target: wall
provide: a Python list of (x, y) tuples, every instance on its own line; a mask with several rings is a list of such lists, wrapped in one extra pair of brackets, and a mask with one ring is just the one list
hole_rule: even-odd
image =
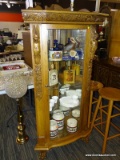
[[(85, 8), (91, 11), (94, 11), (95, 7), (95, 3), (94, 1), (86, 0), (74, 0), (74, 8), (76, 12), (77, 10)], [(62, 6), (64, 8), (68, 8), (70, 5), (70, 0), (33, 0), (33, 2), (39, 1), (38, 2), (42, 4), (40, 5), (44, 7), (45, 5), (50, 6), (53, 4), (58, 4)], [(0, 4), (0, 12), (10, 12), (8, 13), (12, 12), (17, 13), (15, 12), (19, 13), (17, 12), (21, 13), (21, 9), (25, 9), (25, 5), (17, 5), (17, 4), (13, 6), (10, 7), (12, 8), (7, 8), (6, 4), (2, 4), (1, 6)]]
[(19, 26), (23, 24), (23, 22), (0, 22), (0, 30), (4, 28), (9, 28), (9, 31), (13, 32), (11, 33), (16, 33), (17, 34), (18, 33), (18, 29), (21, 27)]
[[(2, 4), (1, 6), (0, 4), (0, 29), (7, 28), (9, 28), (10, 31), (14, 33), (17, 33), (18, 29), (19, 28), (22, 23), (23, 25), (23, 21), (21, 13), (21, 9), (25, 9), (25, 5), (19, 5), (21, 6), (17, 5), (11, 6), (11, 8), (7, 8), (6, 4)], [(89, 10), (89, 8), (92, 12), (93, 11), (95, 7), (95, 2), (91, 2), (88, 0), (75, 0), (74, 7), (75, 10), (77, 10), (85, 8)], [(58, 4), (62, 6), (64, 8), (68, 8), (70, 5), (70, 0), (48, 0), (50, 1), (46, 0), (41, 0), (42, 4), (45, 5), (49, 6), (57, 2), (58, 1), (60, 2)]]
[(23, 19), (21, 13), (15, 13), (1, 12), (0, 15), (0, 30), (2, 30), (4, 28), (9, 28), (9, 32), (10, 31), (13, 33), (17, 33), (18, 32), (18, 28), (20, 28), (20, 25), (24, 24), (23, 23)]

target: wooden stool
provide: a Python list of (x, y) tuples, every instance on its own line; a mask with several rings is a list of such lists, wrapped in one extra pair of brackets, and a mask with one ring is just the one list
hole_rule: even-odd
[(93, 81), (93, 79), (90, 84), (90, 102), (89, 107), (88, 120), (88, 129), (90, 126), (91, 120), (92, 110), (93, 104), (96, 104), (97, 106), (98, 99), (99, 98), (95, 97), (93, 93), (96, 92), (98, 92), (99, 89), (103, 88), (103, 84), (97, 81)]
[[(113, 88), (109, 87), (106, 87), (99, 90), (99, 97), (98, 101), (94, 114), (93, 119), (91, 125), (91, 129), (93, 129), (93, 127), (100, 133), (103, 135), (104, 139), (102, 149), (102, 153), (105, 153), (106, 149), (106, 145), (108, 139), (109, 140), (116, 137), (120, 136), (120, 127), (116, 125), (112, 122), (111, 123), (111, 119), (116, 118), (114, 117), (120, 116), (120, 108), (119, 108), (113, 104), (116, 101), (120, 101), (120, 89)], [(102, 115), (102, 120), (103, 118), (105, 119), (105, 117), (103, 117), (103, 115), (106, 115), (106, 121), (99, 122), (101, 123), (95, 121), (96, 119), (96, 117), (98, 113), (99, 108), (100, 110), (101, 108), (103, 114)], [(109, 132), (110, 126), (114, 127), (118, 133), (111, 136), (110, 136)], [(100, 105), (102, 100), (103, 99), (104, 99), (108, 101), (108, 104), (106, 105)], [(105, 128), (104, 133), (99, 126), (99, 125), (103, 124), (101, 125), (105, 124)], [(112, 109), (114, 108), (116, 112), (117, 110), (117, 113), (112, 113)], [(102, 128), (103, 130), (103, 125)]]

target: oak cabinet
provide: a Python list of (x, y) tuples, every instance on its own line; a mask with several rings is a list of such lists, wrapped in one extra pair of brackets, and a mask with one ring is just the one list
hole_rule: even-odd
[[(89, 135), (91, 130), (87, 126), (87, 120), (89, 101), (89, 92), (91, 76), (92, 68), (92, 62), (97, 45), (97, 40), (96, 25), (102, 24), (107, 14), (92, 13), (86, 12), (76, 12), (56, 10), (43, 10), (30, 9), (26, 10), (22, 10), (22, 14), (25, 22), (30, 24), (30, 31), (31, 43), (32, 57), (33, 69), (34, 81), (35, 103), (36, 117), (37, 139), (37, 143), (34, 150), (39, 150), (41, 154), (41, 159), (45, 157), (44, 153), (51, 148), (60, 146), (68, 144), (80, 138), (85, 138)], [(51, 119), (49, 102), (52, 96), (58, 96), (59, 99), (64, 96), (60, 93), (60, 88), (64, 86), (70, 84), (69, 91), (78, 89), (82, 91), (82, 95), (79, 98), (79, 105), (72, 107), (70, 109), (69, 115), (64, 117), (64, 126), (63, 130), (60, 130), (55, 138), (50, 138), (50, 117)], [(80, 116), (77, 120), (77, 131), (73, 133), (67, 132), (67, 120), (72, 117), (71, 112), (75, 107), (80, 110)], [(62, 59), (56, 58), (50, 56), (50, 51), (53, 51), (53, 42), (57, 39), (62, 48)], [(65, 49), (68, 38), (72, 37), (75, 42), (72, 48), (68, 51), (72, 58), (68, 59), (64, 59), (65, 54)], [(74, 78), (69, 77), (66, 82), (64, 72), (65, 71), (70, 74), (72, 69), (73, 73), (74, 72), (73, 66), (77, 64), (80, 68), (78, 74), (72, 73), (74, 74)], [(59, 81), (52, 79), (52, 86), (50, 82), (51, 70), (56, 70), (55, 76)], [(83, 53), (82, 51), (83, 56), (76, 58), (76, 55), (82, 47)], [(61, 104), (58, 100), (57, 108), (58, 110)]]
[(102, 84), (103, 82), (103, 85), (107, 87), (111, 87), (120, 88), (120, 66), (119, 64), (115, 64), (112, 60), (113, 59), (102, 59), (100, 60), (94, 60), (93, 62), (92, 77), (93, 80), (100, 81)]
[(92, 75), (92, 79), (98, 81), (100, 81), (105, 87), (108, 83), (109, 79), (108, 75), (109, 73), (109, 67), (108, 66), (104, 66), (98, 62), (97, 61), (93, 61), (93, 66)]

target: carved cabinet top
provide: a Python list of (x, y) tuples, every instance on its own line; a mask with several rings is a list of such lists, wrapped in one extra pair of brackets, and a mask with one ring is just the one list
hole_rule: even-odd
[(83, 11), (84, 10), (76, 11), (69, 11), (64, 9), (62, 10), (50, 10), (48, 9), (44, 10), (41, 8), (38, 9), (34, 8), (28, 8), (30, 9), (22, 10), (22, 14), (24, 21), (24, 22), (29, 23), (53, 23), (51, 24), (58, 23), (62, 23), (67, 24), (69, 23), (76, 24), (77, 21), (77, 24), (101, 24), (105, 19), (105, 18), (109, 16), (108, 14), (99, 13), (95, 12)]

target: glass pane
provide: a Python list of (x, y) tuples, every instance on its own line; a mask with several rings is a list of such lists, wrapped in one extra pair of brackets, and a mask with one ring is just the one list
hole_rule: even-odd
[[(76, 132), (79, 128), (80, 112), (80, 108), (82, 97), (82, 88), (84, 59), (85, 49), (86, 33), (86, 29), (68, 30), (62, 29), (60, 30), (48, 30), (48, 53), (49, 75), (49, 87), (50, 85), (49, 96), (50, 101), (49, 103), (51, 119), (57, 120), (58, 124), (58, 131), (61, 131), (57, 133), (54, 133), (59, 137), (64, 136), (72, 132), (72, 133)], [(69, 126), (69, 121), (73, 123), (74, 123), (73, 128)], [(74, 118), (75, 119), (77, 120), (77, 127), (74, 127), (76, 123), (76, 121), (74, 122)], [(54, 138), (54, 134), (53, 132), (53, 136)]]

